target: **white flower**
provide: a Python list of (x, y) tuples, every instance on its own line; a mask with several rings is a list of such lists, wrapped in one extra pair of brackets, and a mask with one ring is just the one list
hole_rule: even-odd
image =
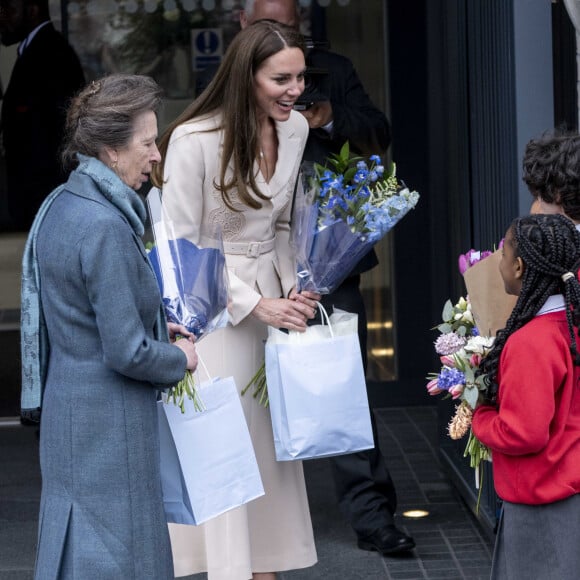
[(464, 313), (463, 316), (463, 320), (471, 324), (475, 324), (475, 323), (471, 310), (470, 306)]
[(493, 345), (494, 337), (474, 336), (469, 338), (466, 345), (464, 346), (464, 350), (469, 353), (479, 354), (483, 356), (489, 352)]

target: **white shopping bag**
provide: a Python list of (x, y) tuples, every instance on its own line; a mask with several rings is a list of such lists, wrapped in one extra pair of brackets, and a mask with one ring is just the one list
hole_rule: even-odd
[(233, 377), (222, 378), (215, 378), (198, 387), (204, 411), (195, 411), (192, 400), (185, 398), (185, 414), (174, 403), (158, 401), (162, 485), (167, 521), (173, 523), (197, 525), (259, 497), (265, 495), (250, 436)]
[(277, 461), (315, 458), (352, 453), (374, 447), (369, 407), (359, 342), (357, 334), (357, 315), (338, 311), (329, 318), (320, 304), (321, 311), (329, 324), (309, 326), (305, 333), (292, 332), (286, 333), (270, 327), (266, 348), (266, 376)]

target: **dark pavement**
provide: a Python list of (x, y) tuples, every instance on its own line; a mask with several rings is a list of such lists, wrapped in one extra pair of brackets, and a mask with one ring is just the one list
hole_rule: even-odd
[[(467, 580), (488, 579), (490, 569), (493, 537), (473, 516), (441, 468), (438, 458), (437, 410), (435, 406), (415, 406), (378, 409), (377, 414), (381, 445), (399, 494), (398, 526), (415, 538), (417, 547), (409, 556), (384, 558), (376, 553), (357, 549), (355, 535), (339, 514), (334, 496), (329, 464), (325, 459), (304, 462), (319, 560), (313, 568), (279, 574), (279, 580), (341, 579), (345, 580), (374, 579), (411, 580), (427, 579)], [(0, 421), (0, 580), (27, 580), (33, 578), (36, 531), (41, 482), (38, 464), (38, 445), (34, 428), (20, 426), (8, 418)], [(412, 519), (402, 515), (407, 509), (423, 509), (430, 513), (422, 519)], [(206, 575), (195, 575), (189, 579), (202, 580)]]

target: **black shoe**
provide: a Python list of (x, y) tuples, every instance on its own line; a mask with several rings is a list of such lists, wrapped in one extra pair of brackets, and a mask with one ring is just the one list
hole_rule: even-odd
[(393, 525), (388, 525), (365, 537), (359, 537), (358, 542), (358, 547), (363, 550), (373, 551), (377, 551), (383, 555), (391, 555), (409, 551), (415, 547), (415, 543), (412, 537), (408, 536)]

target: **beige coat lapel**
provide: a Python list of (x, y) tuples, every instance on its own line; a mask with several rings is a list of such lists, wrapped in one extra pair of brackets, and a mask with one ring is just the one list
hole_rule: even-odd
[(278, 141), (278, 157), (275, 171), (269, 183), (265, 182), (262, 175), (260, 173), (258, 182), (259, 186), (272, 197), (283, 191), (288, 191), (289, 184), (290, 180), (294, 178), (295, 168), (294, 161), (302, 155), (303, 144), (302, 140), (296, 130), (295, 119), (291, 116), (287, 122), (276, 122), (276, 126)]

